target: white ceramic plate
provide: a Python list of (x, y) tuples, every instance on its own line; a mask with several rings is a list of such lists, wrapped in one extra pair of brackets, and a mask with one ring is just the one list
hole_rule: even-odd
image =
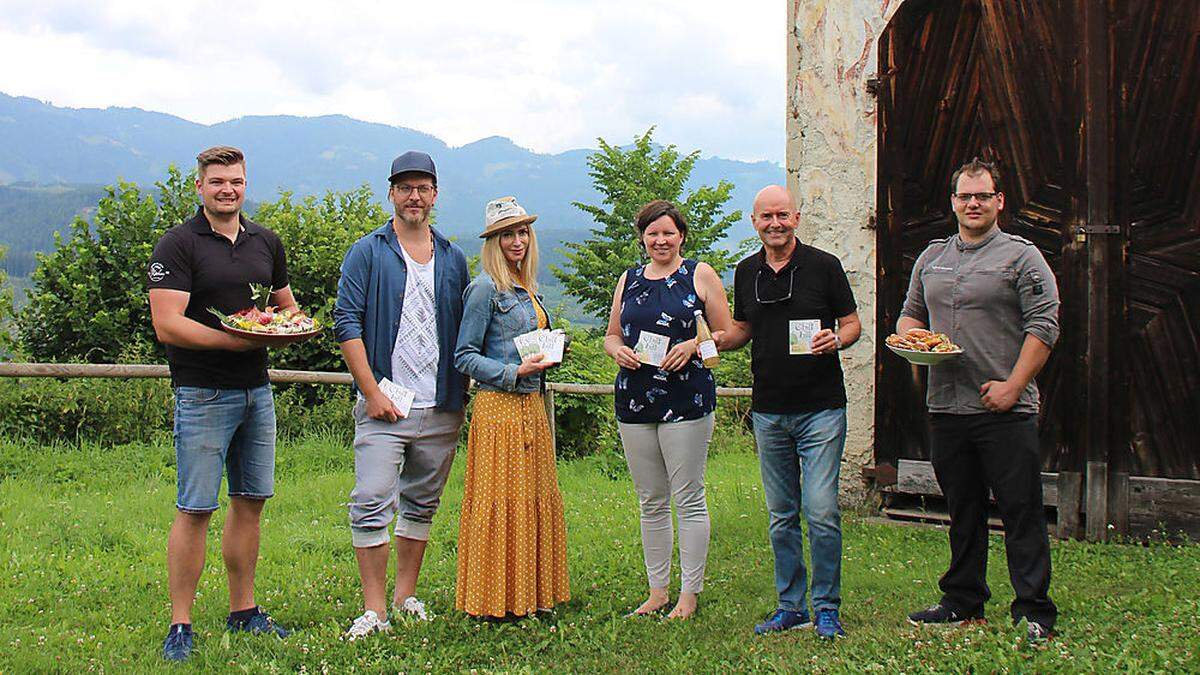
[(952, 352), (925, 352), (898, 348), (888, 344), (886, 346), (892, 351), (909, 362), (915, 365), (927, 365), (925, 366), (937, 365), (951, 359), (955, 358), (963, 353), (962, 349)]

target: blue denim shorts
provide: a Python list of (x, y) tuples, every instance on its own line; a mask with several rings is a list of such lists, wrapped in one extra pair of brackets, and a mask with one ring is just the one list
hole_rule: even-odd
[(177, 470), (177, 509), (190, 513), (208, 513), (216, 510), (222, 476), (228, 472), (228, 496), (255, 499), (267, 499), (273, 495), (276, 423), (271, 386), (267, 384), (253, 389), (219, 389), (184, 386), (176, 387), (174, 433)]

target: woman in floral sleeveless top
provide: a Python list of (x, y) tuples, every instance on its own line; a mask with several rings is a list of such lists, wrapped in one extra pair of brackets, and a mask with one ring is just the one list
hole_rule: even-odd
[(710, 528), (703, 480), (716, 400), (715, 380), (697, 354), (695, 310), (701, 310), (716, 334), (730, 326), (731, 318), (723, 286), (712, 266), (680, 256), (687, 232), (686, 222), (672, 203), (658, 199), (643, 206), (634, 223), (650, 260), (647, 265), (627, 270), (616, 284), (604, 348), (620, 367), (615, 384), (615, 405), (623, 447), (639, 499), (644, 558), (649, 586), (649, 598), (631, 613), (638, 615), (656, 613), (668, 606), (674, 533), (671, 520), (672, 500), (678, 517), (681, 578), (680, 595), (668, 618), (689, 618), (694, 612), (703, 584)]

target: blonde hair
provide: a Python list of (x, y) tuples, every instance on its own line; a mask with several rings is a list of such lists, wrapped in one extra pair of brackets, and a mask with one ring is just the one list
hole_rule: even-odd
[(483, 269), (493, 280), (498, 290), (504, 292), (511, 291), (515, 285), (519, 285), (532, 294), (537, 292), (537, 284), (538, 246), (535, 231), (531, 225), (527, 225), (529, 233), (529, 241), (524, 258), (520, 265), (518, 273), (514, 275), (500, 245), (500, 239), (504, 230), (485, 239), (481, 248), (480, 256)]

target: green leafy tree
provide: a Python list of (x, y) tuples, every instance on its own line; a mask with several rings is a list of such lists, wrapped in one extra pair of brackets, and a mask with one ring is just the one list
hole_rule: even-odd
[[(193, 174), (185, 175), (172, 166), (165, 181), (157, 183), (157, 195), (143, 194), (136, 185), (122, 182), (108, 188), (99, 201), (93, 222), (76, 217), (66, 236), (57, 236), (54, 251), (40, 256), (26, 305), (17, 318), (18, 334), (24, 350), (35, 360), (100, 362), (161, 360), (164, 352), (155, 338), (150, 317), (145, 270), (154, 247), (165, 231), (191, 217), (197, 205)], [(387, 217), (367, 186), (352, 191), (294, 200), (291, 193), (283, 192), (276, 201), (261, 204), (251, 218), (279, 234), (287, 253), (291, 286), (302, 308), (330, 324), (342, 259), (354, 240), (378, 226)], [(272, 352), (273, 366), (311, 370), (343, 370), (340, 352), (328, 332), (321, 338)]]
[[(12, 287), (8, 282), (7, 273), (0, 267), (0, 356), (10, 353), (15, 345), (15, 341), (12, 335), (11, 324), (14, 308), (14, 295)], [(0, 261), (4, 261), (7, 251), (6, 247), (0, 246)]]
[[(388, 217), (367, 185), (348, 192), (327, 192), (322, 197), (310, 196), (294, 202), (291, 192), (283, 192), (276, 201), (260, 204), (252, 219), (279, 234), (286, 250), (291, 287), (301, 308), (328, 326), (332, 326), (332, 314), (343, 257), (355, 241), (376, 228)], [(319, 338), (275, 351), (271, 360), (275, 367), (331, 371), (345, 370), (342, 358), (329, 330)]]
[(741, 218), (741, 212), (721, 213), (735, 186), (722, 180), (716, 187), (702, 186), (683, 195), (685, 186), (700, 155), (699, 149), (683, 156), (673, 145), (658, 149), (652, 142), (653, 126), (626, 150), (611, 145), (603, 139), (598, 139), (600, 149), (588, 158), (589, 174), (602, 197), (601, 206), (574, 202), (575, 206), (590, 215), (599, 227), (591, 228), (591, 236), (582, 242), (565, 242), (565, 265), (551, 268), (567, 293), (580, 301), (586, 313), (603, 321), (607, 317), (615, 284), (624, 270), (642, 263), (645, 257), (633, 224), (639, 208), (652, 199), (667, 199), (678, 206), (689, 227), (682, 255), (706, 261), (720, 274), (736, 263), (738, 253), (718, 246), (729, 228)]
[(154, 245), (165, 230), (189, 216), (197, 204), (193, 179), (172, 166), (165, 181), (157, 183), (158, 199), (142, 193), (136, 184), (121, 182), (108, 187), (97, 205), (93, 223), (76, 216), (66, 236), (56, 233), (54, 251), (39, 255), (27, 303), (17, 318), (18, 336), (25, 351), (36, 360), (106, 362), (120, 360), (123, 355), (156, 353), (157, 349), (149, 317), (145, 270)]

